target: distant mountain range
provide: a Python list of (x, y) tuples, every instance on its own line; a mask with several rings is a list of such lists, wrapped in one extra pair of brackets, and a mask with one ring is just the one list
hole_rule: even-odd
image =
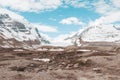
[[(38, 47), (42, 44), (48, 44), (51, 42), (46, 38), (45, 38), (43, 33), (40, 33), (38, 29), (31, 23), (29, 22), (23, 17), (17, 14), (10, 11), (4, 9), (0, 9), (1, 13), (0, 11), (0, 47), (7, 48), (27, 48), (29, 49)], [(71, 44), (70, 45), (75, 43), (73, 42), (75, 42), (79, 45), (81, 45), (81, 43), (90, 42), (120, 42), (120, 26), (106, 25), (99, 25), (97, 26), (87, 27), (82, 29), (79, 31), (66, 37), (66, 43), (67, 41)], [(56, 45), (59, 43), (53, 42), (55, 40), (53, 40), (51, 45)], [(59, 44), (64, 44), (64, 40)], [(71, 40), (71, 43), (70, 42)]]

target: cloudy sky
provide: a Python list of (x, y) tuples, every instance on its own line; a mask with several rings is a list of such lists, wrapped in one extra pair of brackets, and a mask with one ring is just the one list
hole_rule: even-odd
[(65, 36), (65, 37), (69, 34), (74, 33), (85, 27), (90, 26), (92, 26), (104, 24), (113, 24), (115, 25), (120, 23), (120, 0), (0, 0), (0, 6), (1, 8), (5, 8), (22, 16), (27, 19), (30, 23), (34, 24), (35, 26), (39, 28), (39, 31), (46, 34), (50, 37), (55, 38), (61, 38)]

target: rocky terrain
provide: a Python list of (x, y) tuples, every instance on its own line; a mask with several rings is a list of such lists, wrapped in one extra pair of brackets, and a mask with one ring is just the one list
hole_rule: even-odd
[(13, 48), (3, 49), (2, 47), (0, 50), (0, 80), (120, 80), (120, 55), (119, 50), (114, 50), (110, 48), (103, 46), (105, 48), (103, 49), (102, 49), (98, 47), (95, 48), (91, 47), (92, 48), (88, 47), (80, 48), (82, 47), (77, 48), (77, 51), (72, 50), (70, 51), (48, 51), (31, 51), (20, 48), (19, 49)]

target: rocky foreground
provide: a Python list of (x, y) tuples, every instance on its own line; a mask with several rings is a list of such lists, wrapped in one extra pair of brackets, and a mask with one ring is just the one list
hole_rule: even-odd
[(81, 49), (76, 52), (72, 51), (32, 51), (12, 49), (0, 49), (0, 80), (120, 80), (120, 56), (119, 52), (115, 51), (96, 50), (94, 49), (86, 50)]

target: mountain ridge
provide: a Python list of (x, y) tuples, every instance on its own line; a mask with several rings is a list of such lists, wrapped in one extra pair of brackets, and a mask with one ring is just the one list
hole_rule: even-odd
[(18, 19), (18, 21), (10, 16), (11, 14), (10, 15), (7, 11), (6, 14), (4, 10), (3, 14), (1, 11), (0, 14), (0, 39), (1, 43), (0, 41), (0, 46), (5, 48), (6, 47), (11, 47), (9, 48), (14, 47), (12, 48), (17, 47), (27, 48), (31, 48), (35, 47), (34, 48), (41, 45), (43, 43), (49, 43), (49, 41), (43, 38), (38, 31), (37, 28), (33, 27), (35, 25), (33, 25), (23, 18), (20, 19), (23, 21), (19, 21)]

